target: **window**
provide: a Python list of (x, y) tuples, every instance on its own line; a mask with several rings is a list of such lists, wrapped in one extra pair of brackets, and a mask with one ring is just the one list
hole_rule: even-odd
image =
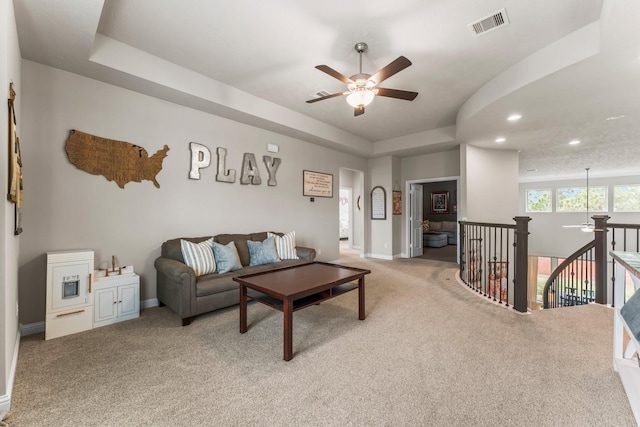
[[(575, 188), (557, 188), (556, 212), (587, 212), (587, 192), (585, 187), (577, 187)], [(589, 187), (589, 201), (588, 212), (607, 212), (607, 187)]]
[(538, 190), (540, 189), (533, 189), (531, 190), (527, 190), (526, 195), (526, 212), (552, 212), (551, 195), (551, 189)]
[(640, 185), (624, 185), (622, 186), (614, 186), (613, 207), (613, 212), (633, 212), (640, 211)]

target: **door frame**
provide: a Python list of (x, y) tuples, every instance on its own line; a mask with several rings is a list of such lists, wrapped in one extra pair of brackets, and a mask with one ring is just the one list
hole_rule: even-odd
[(353, 224), (354, 220), (353, 205), (353, 187), (348, 187), (340, 186), (338, 191), (343, 190), (348, 192), (347, 198), (348, 200), (348, 219), (349, 225), (347, 238), (348, 240), (349, 248), (353, 250)]
[[(413, 183), (409, 185), (408, 193), (409, 205), (406, 211), (408, 214), (409, 234), (410, 238), (408, 252), (410, 258), (422, 256), (423, 254), (423, 241), (422, 237), (418, 242), (413, 242), (413, 237), (416, 236), (416, 232), (422, 233), (423, 209), (424, 205), (423, 201), (424, 193), (422, 185)], [(417, 212), (421, 215), (418, 223), (417, 224), (414, 215)]]
[[(460, 176), (450, 176), (448, 177), (429, 178), (410, 180), (405, 181), (405, 192), (408, 196), (405, 205), (406, 212), (409, 212), (411, 200), (410, 201), (411, 195), (410, 189), (412, 184), (417, 184), (447, 181), (456, 181), (457, 195), (458, 193), (457, 202), (457, 211), (461, 212), (461, 200), (463, 200), (461, 196), (461, 183)], [(411, 227), (410, 216), (408, 213), (405, 217), (405, 252), (410, 259), (411, 249)], [(459, 249), (460, 239), (459, 232), (457, 235), (457, 244)], [(459, 256), (459, 251), (457, 251), (456, 258), (458, 265), (460, 261)], [(423, 199), (424, 201), (424, 194)]]

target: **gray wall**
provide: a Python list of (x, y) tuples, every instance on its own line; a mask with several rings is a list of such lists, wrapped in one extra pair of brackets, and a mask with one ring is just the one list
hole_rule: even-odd
[(401, 234), (393, 236), (395, 240), (400, 240), (403, 256), (409, 256), (405, 253), (408, 244), (407, 231), (407, 220), (409, 212), (408, 196), (406, 185), (407, 181), (413, 181), (437, 179), (443, 177), (455, 177), (459, 176), (461, 172), (460, 157), (460, 152), (457, 148), (456, 150), (403, 158), (401, 160), (401, 173), (400, 184), (403, 194), (403, 206), (401, 218)]
[[(457, 203), (457, 181), (442, 181), (440, 182), (431, 182), (422, 184), (423, 190), (423, 220), (444, 221), (457, 221), (457, 214), (453, 212), (453, 205)], [(431, 213), (431, 192), (441, 192), (443, 191), (449, 192), (448, 213), (447, 214), (435, 213)]]
[[(21, 321), (26, 324), (43, 320), (45, 312), (45, 252), (53, 250), (88, 248), (95, 250), (96, 264), (108, 262), (114, 253), (121, 264), (133, 264), (141, 277), (141, 301), (156, 298), (154, 261), (164, 240), (177, 237), (276, 230), (285, 232), (295, 230), (298, 244), (322, 250), (319, 260), (339, 259), (338, 222), (339, 167), (365, 171), (367, 162), (360, 158), (211, 115), (25, 60), (22, 65), (24, 86), (23, 111), (25, 203), (24, 224), (25, 229), (20, 256)], [(127, 183), (124, 189), (100, 176), (92, 175), (78, 169), (68, 161), (64, 148), (70, 129), (141, 145), (151, 155), (166, 144), (171, 148), (157, 177), (159, 190), (149, 181)], [(254, 153), (258, 161), (263, 182), (260, 186), (223, 183), (215, 181), (215, 165), (202, 170), (200, 180), (189, 180), (190, 156), (189, 145), (192, 141), (206, 145), (212, 151), (214, 164), (216, 147), (228, 149), (227, 167), (241, 171), (243, 153)], [(334, 174), (334, 198), (302, 197), (302, 173), (304, 169)], [(277, 173), (278, 186), (266, 186), (266, 169), (261, 161), (263, 154), (283, 159)], [(276, 155), (266, 152), (267, 143), (279, 144), (280, 152)]]
[(519, 190), (518, 186), (519, 172), (519, 155), (517, 151), (499, 150), (493, 150), (474, 147), (465, 144), (460, 150), (465, 152), (464, 159), (462, 182), (463, 186), (458, 202), (462, 206), (458, 216), (462, 219), (466, 217), (469, 221), (514, 224), (513, 218), (518, 212), (518, 204)]
[[(0, 247), (0, 360), (0, 419), (10, 406), (10, 392), (9, 385), (13, 374), (12, 367), (14, 361), (14, 353), (18, 344), (18, 254), (20, 250), (21, 236), (14, 236), (14, 204), (8, 202), (4, 196), (3, 207), (0, 211), (0, 239), (3, 243)], [(12, 1), (1, 1), (0, 6), (0, 90), (2, 101), (0, 128), (3, 144), (7, 144), (8, 126), (8, 106), (6, 101), (9, 97), (9, 85), (12, 81), (17, 95), (15, 102), (15, 111), (17, 119), (17, 135), (23, 140), (22, 130), (24, 118), (21, 109), (23, 102), (23, 88), (21, 82), (21, 64), (14, 10)], [(5, 192), (8, 187), (8, 157), (7, 148), (0, 149), (0, 184)]]
[[(394, 237), (393, 232), (392, 197), (393, 177), (393, 156), (369, 159), (370, 186), (366, 189), (367, 193), (365, 200), (365, 218), (369, 218), (371, 229), (370, 248), (367, 252), (368, 256), (376, 258), (389, 259), (393, 259), (393, 241)], [(371, 191), (375, 186), (380, 186), (385, 189), (386, 201), (386, 219), (371, 219)]]

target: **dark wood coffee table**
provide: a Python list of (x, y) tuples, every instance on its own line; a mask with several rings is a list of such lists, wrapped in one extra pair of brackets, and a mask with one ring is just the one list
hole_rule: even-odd
[[(284, 361), (290, 361), (293, 356), (292, 346), (293, 342), (293, 312), (341, 295), (354, 289), (358, 289), (358, 308), (359, 320), (365, 320), (365, 275), (371, 272), (368, 270), (322, 262), (314, 262), (232, 278), (240, 284), (240, 333), (247, 333), (247, 301), (251, 299), (271, 307), (284, 313)], [(357, 284), (351, 283), (357, 280)]]

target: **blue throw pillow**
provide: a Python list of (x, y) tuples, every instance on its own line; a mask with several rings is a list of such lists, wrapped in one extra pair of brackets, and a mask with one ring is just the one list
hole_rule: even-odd
[(235, 243), (231, 240), (227, 245), (223, 245), (214, 241), (212, 247), (216, 265), (216, 273), (222, 274), (243, 268), (241, 264)]
[(253, 266), (280, 262), (275, 244), (275, 240), (272, 236), (261, 242), (247, 240), (250, 259), (250, 266)]

